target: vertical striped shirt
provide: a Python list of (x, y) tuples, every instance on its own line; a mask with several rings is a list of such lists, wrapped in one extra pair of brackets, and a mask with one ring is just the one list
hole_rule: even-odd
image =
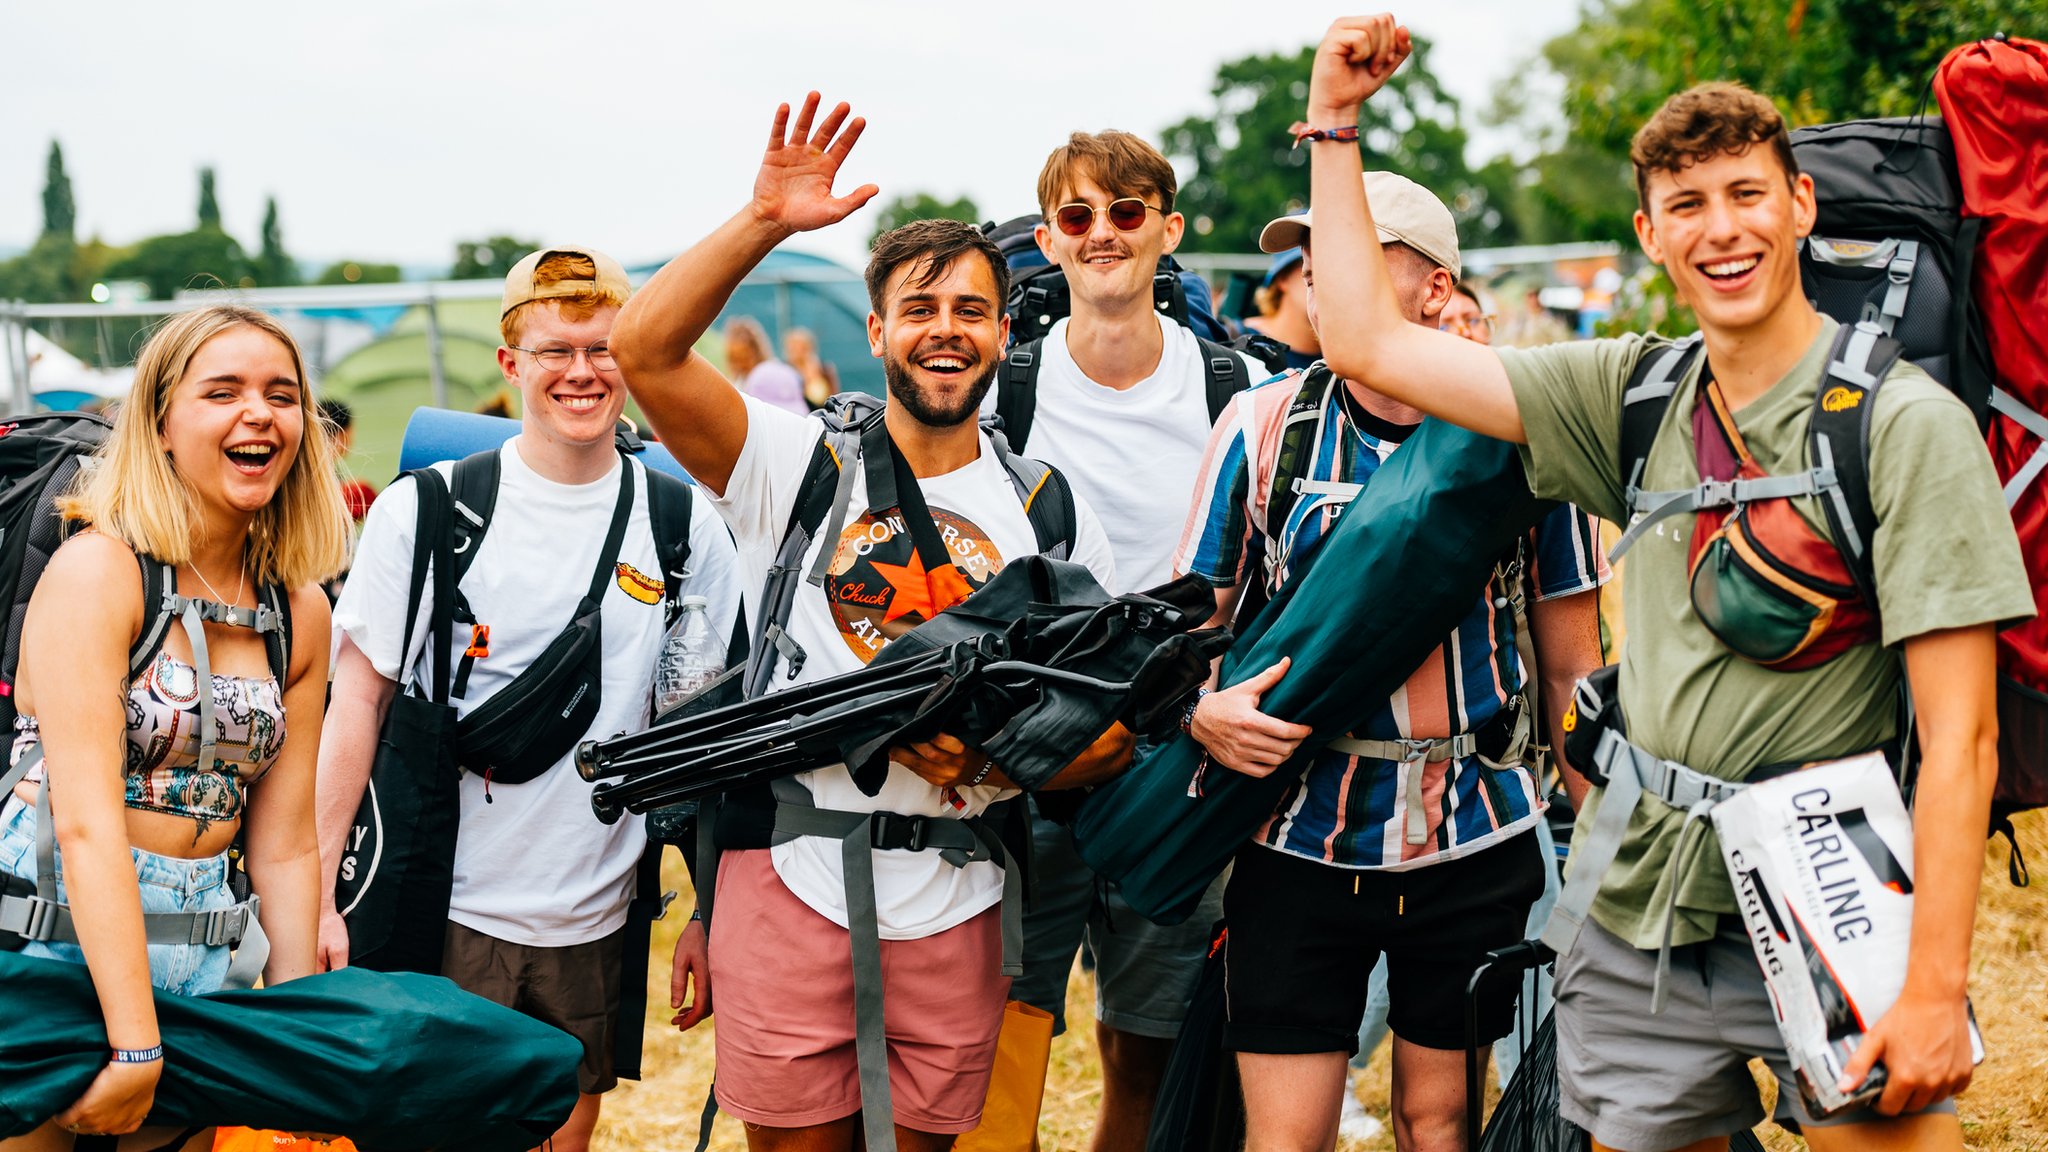
[[(1342, 510), (1412, 430), (1381, 421), (1357, 409), (1341, 385), (1305, 389), (1303, 372), (1291, 372), (1239, 395), (1212, 432), (1174, 566), (1228, 587), (1255, 580), (1269, 596), (1317, 549)], [(1288, 792), (1255, 839), (1270, 847), (1344, 868), (1409, 869), (1475, 852), (1531, 827), (1542, 811), (1535, 780), (1522, 764), (1496, 766), (1476, 755), (1432, 762), (1401, 762), (1325, 749)], [(1389, 699), (1362, 703), (1352, 737), (1365, 740), (1436, 739), (1480, 731), (1519, 695), (1525, 675), (1503, 570), (1497, 570), (1484, 588), (1474, 588), (1474, 608)], [(1593, 520), (1572, 506), (1561, 506), (1537, 525), (1526, 548), (1526, 589), (1538, 600), (1597, 589), (1610, 575)], [(1419, 773), (1425, 833), (1420, 843), (1409, 842), (1407, 809), (1417, 790), (1409, 774)], [(1292, 475), (1278, 475), (1285, 455)]]

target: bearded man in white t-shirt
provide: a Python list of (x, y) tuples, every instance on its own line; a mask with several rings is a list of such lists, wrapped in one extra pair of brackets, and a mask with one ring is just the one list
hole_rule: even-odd
[[(868, 1146), (940, 1151), (979, 1122), (1010, 979), (1000, 974), (1003, 873), (998, 863), (920, 847), (1017, 791), (981, 751), (946, 735), (894, 750), (878, 795), (864, 796), (843, 764), (824, 764), (795, 778), (803, 803), (780, 805), (840, 813), (892, 813), (887, 825), (917, 829), (907, 845), (871, 851), (881, 989), (887, 1012), (885, 1068), (857, 1059), (855, 948), (841, 841), (806, 834), (769, 848), (723, 847), (710, 958), (718, 990), (717, 1103), (746, 1121), (750, 1149), (850, 1150), (865, 1130)], [(1007, 270), (1000, 253), (977, 229), (951, 221), (919, 221), (876, 238), (867, 272), (870, 351), (883, 361), (888, 387), (884, 426), (945, 544), (945, 557), (928, 557), (913, 538), (925, 530), (899, 508), (870, 509), (862, 463), (840, 460), (854, 474), (843, 532), (812, 542), (802, 570), (827, 546), (833, 550), (823, 581), (797, 586), (786, 634), (806, 655), (794, 678), (776, 673), (778, 688), (860, 669), (884, 646), (991, 576), (1008, 559), (1038, 551), (1038, 540), (994, 446), (975, 418), (1005, 345)], [(835, 198), (831, 183), (864, 125), (841, 103), (811, 130), (819, 99), (813, 92), (791, 122), (782, 106), (748, 206), (653, 278), (621, 316), (614, 344), (631, 391), (664, 441), (710, 494), (733, 530), (750, 587), (760, 583), (784, 537), (824, 426), (745, 396), (692, 349), (743, 278), (783, 239), (842, 220), (877, 194), (872, 184)], [(1051, 788), (1102, 780), (1129, 762), (1130, 735), (1116, 727), (1055, 778)], [(1077, 498), (1071, 557), (1115, 588), (1110, 545), (1086, 504)], [(891, 1101), (886, 1109), (861, 1084), (872, 1076)]]
[[(1161, 258), (1178, 247), (1185, 221), (1173, 208), (1176, 174), (1159, 150), (1132, 133), (1075, 133), (1048, 157), (1037, 183), (1042, 219), (1034, 231), (1040, 250), (1064, 272), (1072, 313), (1053, 324), (1035, 350), (1037, 373), (1027, 440), (1012, 446), (1059, 468), (1100, 515), (1118, 566), (1118, 592), (1144, 590), (1173, 579), (1172, 557), (1193, 496), (1211, 425), (1208, 357), (1232, 356), (1239, 390), (1272, 373), (1227, 348), (1208, 346), (1156, 307), (1154, 280)], [(1105, 1085), (1091, 1145), (1094, 1152), (1139, 1152), (1145, 1145), (1160, 1081), (1221, 914), (1223, 881), (1214, 884), (1200, 909), (1179, 926), (1159, 927), (1135, 913), (1078, 858), (1068, 829), (1035, 810), (1055, 808), (1049, 801), (1033, 811), (1034, 900), (1025, 920), (1024, 969), (1013, 996), (1052, 1014), (1063, 1032), (1067, 982), (1084, 940), (1095, 960), (1097, 1034)], [(999, 395), (1010, 379), (1003, 375), (984, 407), (1014, 414), (1016, 399)]]
[[(474, 657), (455, 707), (465, 717), (526, 671), (573, 618), (604, 558), (608, 532), (626, 482), (633, 494), (614, 567), (600, 591), (601, 704), (581, 740), (643, 729), (650, 719), (654, 673), (665, 635), (664, 570), (651, 524), (648, 469), (616, 449), (613, 435), (627, 396), (610, 347), (611, 328), (631, 288), (618, 262), (593, 249), (564, 247), (533, 253), (509, 272), (501, 308), (500, 369), (522, 396), (521, 431), (499, 450), (500, 475), (493, 515), (458, 586), (478, 626), (454, 638), (453, 651)], [(582, 1042), (578, 1104), (549, 1143), (558, 1152), (583, 1152), (597, 1121), (601, 1096), (618, 1082), (612, 1052), (622, 1026), (638, 1037), (641, 1020), (620, 1018), (623, 973), (644, 970), (626, 963), (628, 907), (648, 841), (641, 820), (600, 823), (591, 807), (592, 786), (573, 769), (573, 750), (532, 780), (516, 784), (463, 772), (442, 974), (468, 990), (555, 1025)], [(319, 947), (324, 968), (349, 963), (349, 931), (335, 905), (336, 867), (371, 771), (386, 713), (402, 685), (424, 686), (431, 666), (424, 603), (417, 628), (405, 621), (418, 515), (417, 483), (408, 476), (391, 485), (371, 509), (334, 619), (337, 659), (320, 753), (317, 821), (325, 873)], [(721, 638), (734, 626), (741, 595), (730, 537), (700, 491), (691, 490), (688, 568), (680, 594), (705, 596)], [(693, 1004), (676, 1021), (692, 1025), (709, 1011), (703, 930), (692, 922), (676, 944), (676, 979), (695, 979)]]

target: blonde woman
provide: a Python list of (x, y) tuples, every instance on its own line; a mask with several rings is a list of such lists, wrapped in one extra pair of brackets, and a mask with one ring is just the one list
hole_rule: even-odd
[[(146, 919), (231, 908), (228, 849), (238, 838), (271, 948), (261, 975), (271, 985), (314, 972), (320, 874), (313, 820), (314, 763), (323, 706), (329, 612), (318, 583), (344, 563), (348, 522), (297, 347), (276, 321), (259, 312), (223, 305), (172, 317), (149, 340), (109, 439), (59, 509), (80, 530), (53, 555), (28, 604), (15, 692), (20, 715), (10, 764), (40, 758), (0, 804), (0, 870), (33, 881), (42, 857), (54, 861), (58, 897), (73, 909), (71, 938), (29, 943), (23, 953), (87, 964), (106, 1023), (110, 1059), (78, 1102), (6, 1149), (66, 1149), (77, 1135), (134, 1133), (150, 1109), (163, 1062), (151, 985), (182, 995), (215, 991), (227, 977), (229, 945), (147, 944)], [(144, 595), (151, 566), (183, 598), (153, 652), (143, 635), (161, 612)], [(165, 1137), (143, 1133), (120, 1146), (154, 1149)], [(289, 651), (282, 677), (272, 668)]]

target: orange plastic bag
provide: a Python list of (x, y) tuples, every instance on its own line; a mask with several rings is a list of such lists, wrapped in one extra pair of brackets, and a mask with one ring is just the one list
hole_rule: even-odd
[(990, 1085), (979, 1127), (957, 1138), (954, 1152), (1037, 1152), (1037, 1130), (1048, 1066), (1053, 1027), (1052, 1014), (1014, 999), (1006, 1003)]
[(213, 1152), (356, 1152), (355, 1144), (345, 1138), (338, 1138), (332, 1141), (280, 1131), (222, 1127), (216, 1130)]

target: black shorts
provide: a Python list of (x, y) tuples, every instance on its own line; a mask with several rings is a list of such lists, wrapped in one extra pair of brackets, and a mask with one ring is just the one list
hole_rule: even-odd
[[(1544, 861), (1535, 835), (1525, 833), (1469, 856), (1404, 872), (1338, 868), (1256, 844), (1240, 849), (1225, 896), (1227, 1011), (1225, 1045), (1229, 1050), (1269, 1054), (1355, 1053), (1372, 969), (1383, 951), (1388, 963), (1391, 1031), (1406, 1041), (1432, 1049), (1461, 1050), (1466, 1047), (1465, 1012), (1467, 984), (1489, 951), (1522, 941), (1530, 908), (1544, 888)], [(1480, 997), (1478, 1041), (1485, 1045), (1512, 1030), (1518, 980), (1498, 980)]]

